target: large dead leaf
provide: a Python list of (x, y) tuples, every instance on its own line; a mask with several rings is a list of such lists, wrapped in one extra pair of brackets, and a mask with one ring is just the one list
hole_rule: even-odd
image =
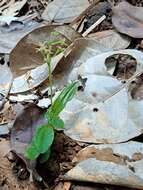
[(105, 65), (105, 61), (107, 57), (119, 53), (132, 55), (137, 61), (137, 65), (136, 72), (140, 71), (143, 65), (143, 54), (136, 50), (123, 50), (121, 51), (116, 51), (100, 54), (91, 58), (85, 62), (79, 64), (80, 65), (73, 69), (68, 78), (68, 80), (77, 80), (80, 76), (84, 82), (82, 89), (78, 91), (76, 97), (70, 101), (67, 105), (65, 109), (61, 114), (61, 116), (65, 122), (65, 133), (72, 138), (76, 140), (81, 141), (93, 143), (114, 143), (126, 141), (138, 135), (142, 134), (143, 126), (142, 128), (143, 117), (142, 113), (143, 106), (141, 101), (132, 100), (129, 95), (127, 85), (123, 85), (121, 82), (110, 75)]
[(69, 23), (71, 22), (81, 14), (84, 10), (88, 8), (89, 4), (89, 1), (87, 0), (81, 0), (83, 1), (75, 0), (54, 0), (54, 1), (49, 3), (47, 6), (47, 7), (43, 13), (42, 16), (43, 19), (50, 22), (63, 23)]
[(113, 7), (113, 13), (112, 20), (113, 24), (119, 32), (123, 33), (135, 38), (142, 38), (143, 36), (143, 8), (141, 7), (137, 7), (133, 6), (130, 4), (124, 1), (124, 2), (119, 3), (117, 6)]
[[(41, 55), (37, 52), (37, 48), (39, 48), (40, 44), (46, 41), (50, 40), (61, 39), (65, 39), (66, 44), (68, 45), (76, 38), (80, 36), (80, 35), (75, 32), (71, 27), (67, 26), (45, 26), (35, 30), (31, 33), (26, 36), (18, 43), (16, 47), (12, 52), (10, 56), (11, 68), (15, 78), (12, 86), (11, 93), (15, 93), (24, 92), (36, 87), (48, 78), (48, 71), (47, 64), (43, 64), (43, 59)], [(52, 71), (54, 70), (56, 66), (59, 61), (63, 56), (63, 53), (62, 53), (52, 59)], [(59, 33), (58, 35), (54, 35), (51, 33), (55, 31)]]
[(68, 172), (65, 177), (74, 180), (82, 181), (87, 182), (92, 182), (97, 183), (117, 185), (130, 187), (131, 188), (142, 189), (143, 187), (143, 176), (141, 171), (143, 170), (143, 144), (137, 142), (131, 141), (129, 142), (120, 144), (98, 145), (92, 145), (85, 148), (80, 151), (74, 159), (73, 161), (78, 163), (75, 167)]

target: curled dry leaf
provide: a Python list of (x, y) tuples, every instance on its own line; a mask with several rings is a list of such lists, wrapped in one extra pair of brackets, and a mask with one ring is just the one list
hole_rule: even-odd
[(143, 187), (143, 176), (141, 171), (143, 170), (143, 165), (142, 167), (143, 159), (143, 144), (138, 142), (131, 141), (129, 142), (120, 144), (98, 145), (92, 145), (85, 148), (80, 151), (76, 156), (73, 161), (78, 163), (77, 165), (66, 174), (66, 179), (67, 178), (80, 181), (107, 184), (117, 185), (130, 187), (131, 188), (142, 189)]
[(93, 38), (97, 40), (102, 44), (107, 47), (112, 49), (113, 50), (117, 50), (124, 49), (128, 47), (131, 41), (132, 40), (128, 37), (120, 34), (114, 30), (107, 30), (105, 31), (93, 33), (88, 35), (88, 37), (93, 39)]
[(69, 23), (76, 19), (85, 9), (87, 9), (89, 5), (90, 5), (88, 0), (81, 0), (83, 1), (75, 0), (54, 0), (54, 1), (49, 3), (47, 6), (47, 7), (43, 13), (42, 16), (43, 19), (50, 22), (61, 23)]
[(123, 33), (135, 38), (143, 38), (143, 7), (137, 7), (133, 6), (125, 1), (118, 4), (118, 5), (112, 8), (113, 12), (112, 21), (113, 24), (119, 32)]
[(96, 143), (114, 143), (123, 142), (141, 134), (143, 129), (142, 125), (143, 119), (142, 111), (143, 107), (143, 102), (141, 101), (134, 100), (130, 98), (130, 91), (128, 94), (128, 85), (123, 85), (122, 82), (110, 75), (105, 65), (105, 61), (108, 56), (116, 54), (127, 54), (131, 55), (136, 58), (137, 62), (137, 66), (135, 74), (142, 69), (143, 63), (143, 55), (140, 51), (134, 50), (123, 50), (119, 51), (116, 51), (100, 54), (91, 58), (77, 67), (73, 69), (68, 78), (70, 80), (76, 80), (80, 77), (82, 79), (82, 83), (81, 87), (77, 93), (77, 96), (68, 103), (65, 109), (61, 114), (61, 118), (65, 121), (65, 133), (70, 137), (76, 140), (85, 142)]
[[(66, 44), (69, 45), (75, 38), (79, 37), (79, 33), (78, 35), (71, 27), (67, 26), (45, 26), (35, 30), (31, 33), (26, 36), (18, 43), (16, 47), (12, 52), (10, 56), (11, 68), (12, 71), (15, 78), (11, 89), (11, 93), (15, 93), (24, 92), (36, 87), (48, 78), (48, 73), (47, 64), (43, 64), (43, 60), (41, 55), (37, 52), (37, 48), (39, 48), (41, 43), (45, 43), (44, 42), (49, 40), (64, 39)], [(63, 56), (64, 54), (62, 53), (52, 58), (52, 62), (51, 64), (52, 68), (52, 72), (54, 70), (59, 61)], [(53, 31), (60, 33), (57, 35), (53, 35), (52, 32), (55, 32)], [(22, 57), (20, 56), (23, 55)]]

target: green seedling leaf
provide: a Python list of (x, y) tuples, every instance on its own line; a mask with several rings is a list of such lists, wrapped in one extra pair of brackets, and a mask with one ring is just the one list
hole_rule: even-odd
[(61, 117), (54, 117), (49, 120), (50, 125), (54, 127), (54, 129), (63, 129), (64, 127), (64, 123), (62, 119), (59, 118)]
[(53, 130), (52, 126), (48, 125), (44, 125), (42, 126), (37, 129), (35, 134), (33, 138), (34, 146), (35, 144), (36, 148), (39, 152), (40, 153), (44, 153), (49, 149), (53, 142), (54, 138), (54, 128)]
[(27, 159), (34, 160), (38, 157), (40, 153), (39, 152), (34, 144), (35, 143), (31, 143), (27, 148), (25, 152), (25, 155), (24, 155)]
[(72, 82), (72, 83), (65, 87), (57, 98), (54, 102), (52, 106), (51, 106), (47, 112), (47, 116), (48, 120), (50, 118), (57, 117), (64, 108), (68, 102), (72, 99), (75, 94), (77, 90), (77, 82)]
[(51, 148), (49, 148), (48, 151), (43, 154), (40, 155), (40, 157), (39, 161), (41, 164), (45, 162), (49, 159), (51, 152)]

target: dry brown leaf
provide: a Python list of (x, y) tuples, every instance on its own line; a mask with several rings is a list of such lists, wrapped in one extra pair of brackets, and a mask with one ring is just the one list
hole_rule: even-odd
[[(71, 44), (74, 39), (80, 36), (79, 34), (74, 31), (71, 27), (67, 26), (45, 26), (35, 30), (26, 36), (18, 43), (16, 47), (12, 52), (10, 56), (11, 68), (15, 78), (11, 89), (11, 93), (16, 93), (23, 92), (27, 91), (36, 87), (48, 78), (48, 74), (47, 63), (43, 64), (43, 59), (40, 53), (37, 52), (37, 48), (39, 48), (41, 43), (46, 42), (44, 41), (59, 39), (64, 39), (67, 45)], [(63, 57), (64, 53), (62, 53), (52, 58), (52, 71), (53, 71), (61, 58)], [(51, 33), (55, 31), (59, 33), (58, 35), (54, 35)]]
[(113, 24), (119, 32), (123, 33), (135, 38), (143, 38), (143, 7), (137, 7), (133, 6), (125, 1), (120, 3), (116, 6), (112, 8), (113, 12), (112, 21)]
[(75, 0), (54, 0), (54, 1), (49, 3), (47, 6), (47, 7), (43, 13), (42, 16), (43, 19), (50, 22), (63, 23), (69, 23), (71, 22), (80, 15), (83, 11), (89, 7), (89, 5), (90, 5), (88, 0), (81, 0), (83, 1)]

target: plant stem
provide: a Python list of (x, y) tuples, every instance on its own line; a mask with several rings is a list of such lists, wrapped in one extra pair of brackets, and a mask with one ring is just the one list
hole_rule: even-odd
[(49, 78), (50, 92), (50, 96), (51, 106), (53, 102), (52, 99), (53, 94), (52, 85), (52, 78), (51, 65), (51, 57), (49, 56), (47, 61), (48, 67)]

